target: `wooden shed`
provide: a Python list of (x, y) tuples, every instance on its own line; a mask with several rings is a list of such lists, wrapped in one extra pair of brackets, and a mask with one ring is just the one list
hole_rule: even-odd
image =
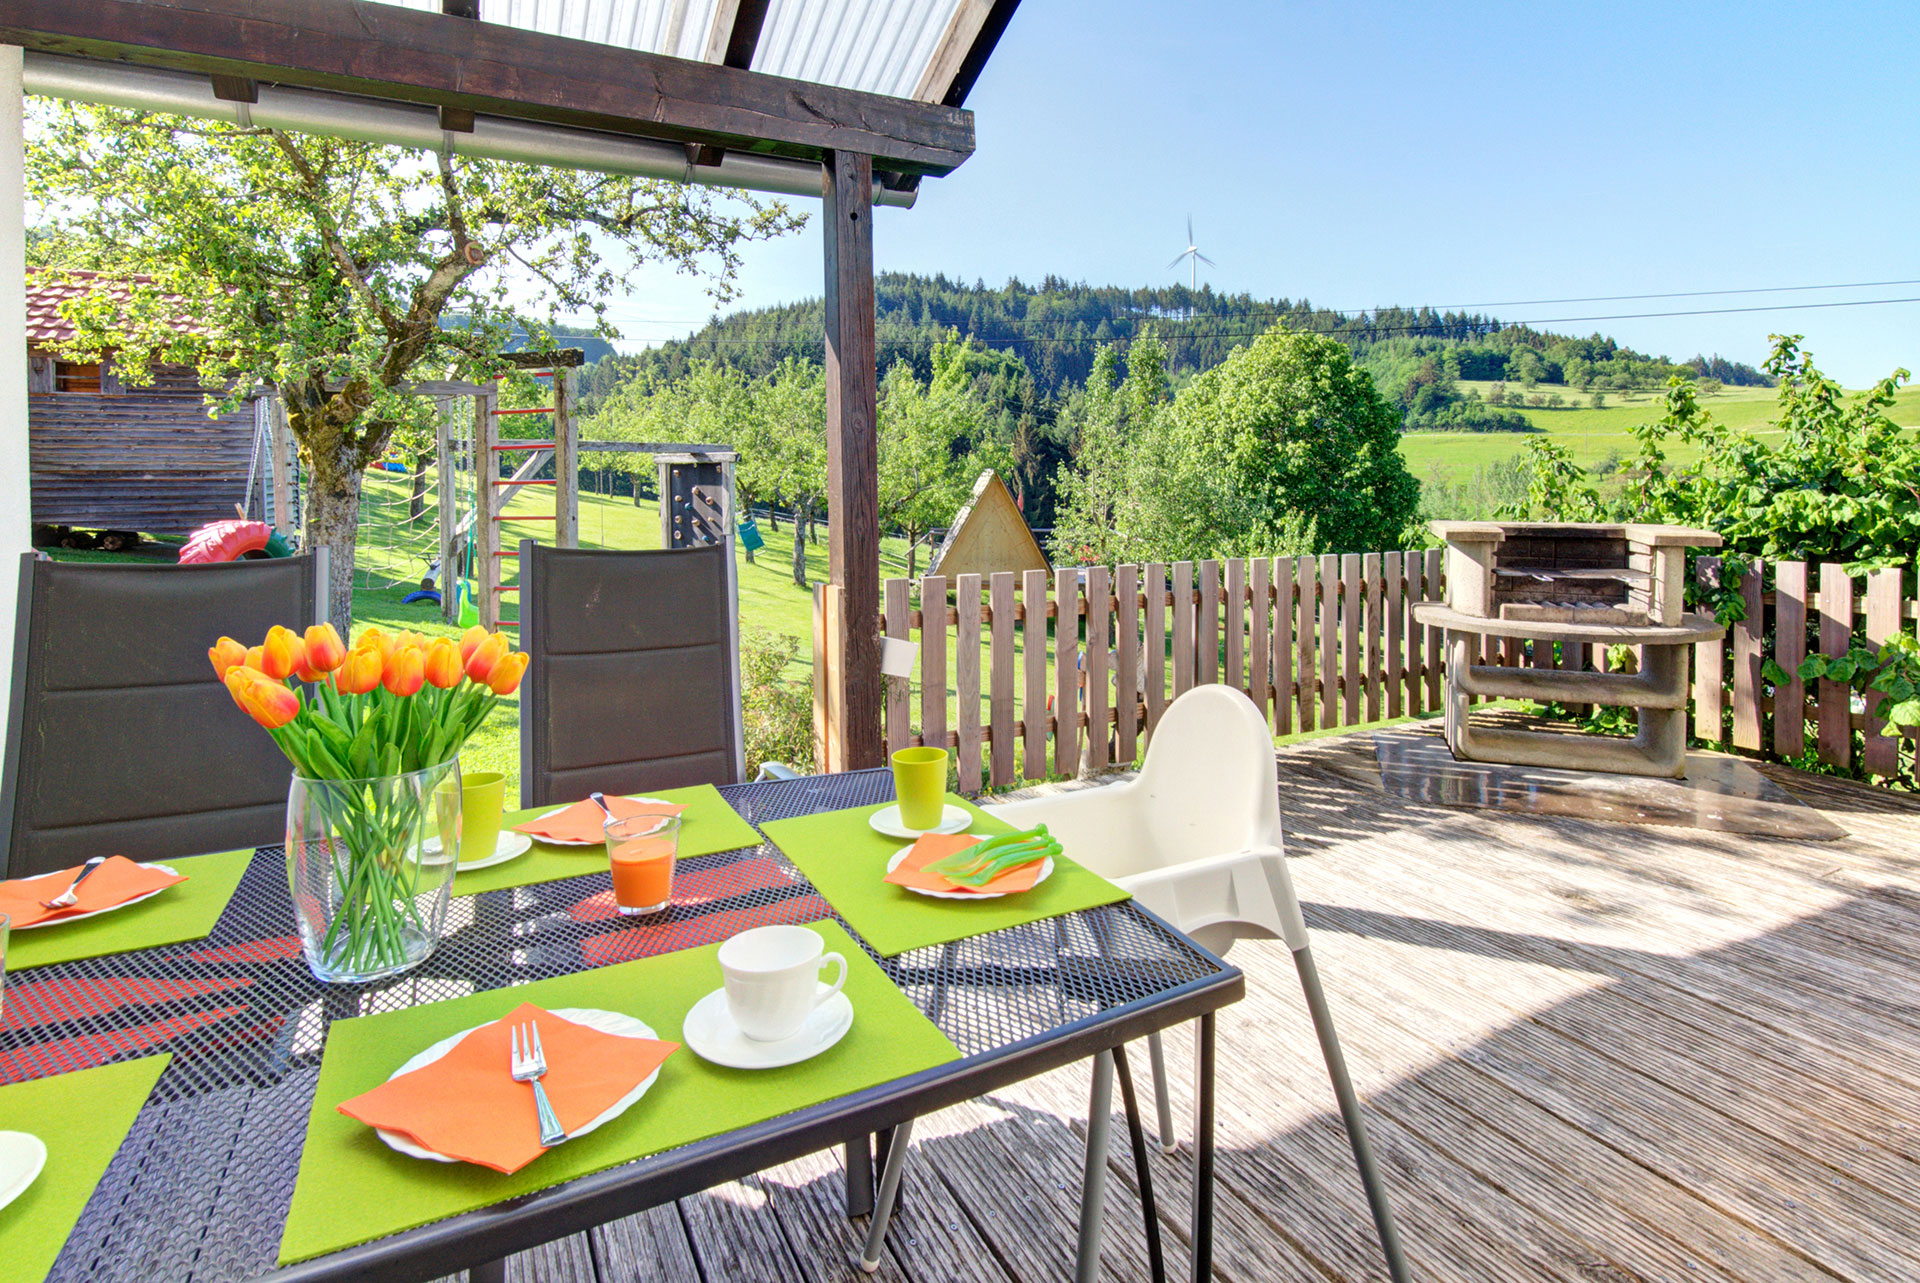
[(61, 301), (89, 291), (126, 291), (127, 283), (83, 271), (29, 271), (27, 284), (28, 404), (31, 504), (33, 524), (182, 535), (211, 520), (234, 517), (236, 504), (245, 503), (254, 515), (261, 513), (264, 458), (255, 466), (256, 422), (254, 405), (213, 419), (192, 366), (157, 366), (149, 386), (125, 386), (115, 372), (111, 353), (98, 363), (70, 361), (54, 350), (74, 338), (74, 327), (60, 312)]

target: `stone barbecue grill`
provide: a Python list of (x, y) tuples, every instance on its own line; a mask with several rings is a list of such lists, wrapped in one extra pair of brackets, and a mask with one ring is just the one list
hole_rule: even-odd
[[(1446, 630), (1445, 732), (1450, 751), (1465, 760), (1677, 777), (1684, 775), (1689, 646), (1725, 633), (1710, 616), (1686, 613), (1683, 598), (1686, 554), (1690, 547), (1719, 547), (1721, 539), (1709, 530), (1646, 524), (1435, 522), (1430, 528), (1446, 542), (1446, 602), (1417, 605), (1416, 620)], [(1472, 726), (1467, 715), (1473, 697), (1625, 705), (1639, 710), (1639, 731), (1633, 739), (1596, 736), (1578, 737)], [(1532, 646), (1550, 646), (1557, 642), (1636, 646), (1640, 651), (1640, 671), (1632, 674), (1489, 666), (1473, 663), (1482, 636), (1490, 635), (1525, 638)]]

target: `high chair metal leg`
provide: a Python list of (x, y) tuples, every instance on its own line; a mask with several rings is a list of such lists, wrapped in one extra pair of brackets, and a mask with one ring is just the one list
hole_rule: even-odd
[(1149, 1035), (1150, 1070), (1157, 1108), (1158, 1143), (1163, 1153), (1172, 1154), (1178, 1149), (1167, 1082), (1165, 1057), (1160, 1031), (1155, 1031)]
[(1325, 996), (1309, 948), (1304, 945), (1292, 951), (1313, 1024), (1321, 1047), (1393, 1283), (1411, 1283), (1410, 1274), (1378, 1167), (1364, 1128), (1359, 1102), (1353, 1089)]

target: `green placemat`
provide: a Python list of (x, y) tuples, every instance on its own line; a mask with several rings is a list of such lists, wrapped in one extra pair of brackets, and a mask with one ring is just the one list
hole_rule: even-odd
[(188, 879), (143, 902), (88, 918), (11, 932), (5, 966), (10, 971), (203, 938), (208, 935), (232, 896), (254, 852), (243, 850), (159, 861), (171, 866)]
[(170, 1057), (164, 1054), (0, 1087), (0, 1130), (29, 1132), (39, 1137), (49, 1150), (45, 1167), (32, 1186), (0, 1212), (0, 1273), (16, 1283), (37, 1283), (44, 1279)]
[[(928, 897), (882, 881), (889, 859), (908, 842), (879, 834), (866, 822), (883, 804), (767, 822), (764, 833), (807, 876), (821, 894), (883, 957), (1129, 899), (1130, 894), (1067, 858), (1057, 857), (1054, 874), (1028, 892), (989, 900), (960, 901)], [(1011, 830), (959, 796), (948, 794), (947, 803), (964, 807), (976, 817), (968, 832), (985, 836)]]
[(279, 1259), (284, 1265), (488, 1205), (959, 1059), (957, 1051), (837, 924), (811, 924), (849, 965), (845, 988), (857, 1015), (843, 1041), (808, 1062), (769, 1071), (738, 1071), (711, 1065), (684, 1046), (667, 1060), (654, 1087), (624, 1115), (583, 1137), (568, 1141), (511, 1175), (464, 1163), (444, 1164), (406, 1157), (386, 1147), (370, 1128), (337, 1112), (336, 1104), (378, 1085), (415, 1052), (446, 1036), (500, 1017), (521, 1003), (620, 1010), (646, 1021), (663, 1038), (678, 1040), (685, 1015), (698, 1000), (721, 985), (715, 944), (400, 1011), (335, 1022), (329, 1029), (314, 1104)]
[[(547, 844), (536, 839), (529, 853), (492, 868), (456, 873), (453, 894), (465, 895), (608, 871), (605, 846), (579, 847)], [(733, 809), (713, 785), (696, 786), (635, 794), (688, 805), (682, 816), (679, 856), (687, 858), (758, 845), (761, 835)], [(557, 808), (550, 806), (511, 812), (503, 817), (502, 831)]]

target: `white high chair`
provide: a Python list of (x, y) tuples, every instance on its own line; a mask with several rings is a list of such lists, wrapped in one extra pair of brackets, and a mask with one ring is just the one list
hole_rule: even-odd
[[(1170, 705), (1155, 730), (1140, 774), (1127, 783), (984, 807), (989, 813), (1022, 830), (1044, 822), (1071, 859), (1131, 892), (1137, 902), (1218, 955), (1242, 937), (1283, 939), (1292, 953), (1393, 1279), (1409, 1278), (1389, 1208), (1310, 950), (1306, 926), (1286, 868), (1277, 798), (1277, 770), (1271, 732), (1247, 695), (1223, 685), (1203, 685), (1187, 691)], [(1157, 1033), (1149, 1039), (1162, 1149), (1175, 1149), (1163, 1050)]]

